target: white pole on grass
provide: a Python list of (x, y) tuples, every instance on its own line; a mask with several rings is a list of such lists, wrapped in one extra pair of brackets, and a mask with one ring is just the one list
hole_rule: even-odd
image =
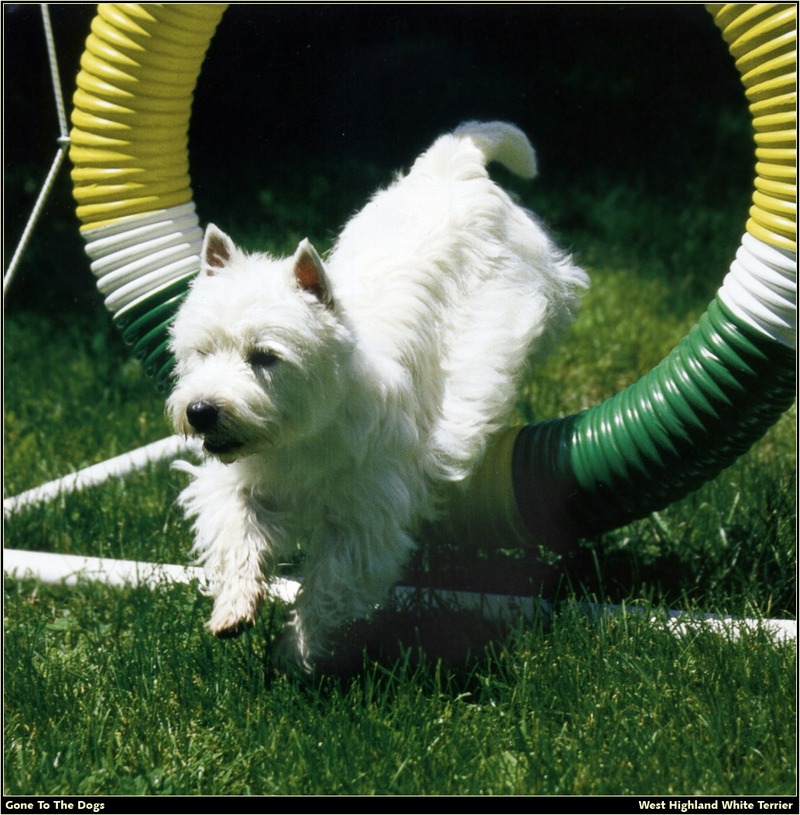
[(4, 517), (8, 517), (26, 506), (45, 502), (59, 496), (100, 484), (113, 477), (121, 477), (145, 467), (149, 464), (173, 459), (180, 455), (195, 451), (198, 447), (194, 443), (176, 435), (166, 438), (52, 481), (10, 498), (5, 499), (3, 503)]
[(176, 565), (31, 551), (3, 549), (3, 569), (6, 576), (18, 578), (33, 578), (45, 583), (69, 586), (74, 586), (83, 581), (98, 582), (115, 587), (145, 585), (151, 588), (172, 584), (184, 584), (203, 579), (203, 570), (197, 567), (188, 567)]
[[(206, 581), (202, 568), (177, 565), (4, 549), (4, 573), (10, 577), (36, 579), (46, 583), (73, 586), (83, 581), (93, 581), (112, 586), (144, 585), (150, 588)], [(676, 610), (657, 613), (638, 607), (603, 604), (578, 604), (577, 608), (593, 619), (597, 619), (628, 614), (636, 616), (649, 612), (651, 621), (665, 623), (668, 630), (680, 637), (703, 629), (736, 639), (744, 632), (764, 631), (777, 643), (795, 642), (797, 637), (797, 624), (795, 620), (740, 618), (709, 614), (698, 614)], [(473, 592), (397, 586), (393, 598), (398, 609), (420, 607), (455, 609), (478, 612), (485, 618), (499, 623), (512, 624), (532, 620), (537, 607), (545, 615), (552, 614), (552, 606), (546, 601), (529, 597), (482, 594)], [(284, 578), (273, 578), (267, 591), (271, 599), (289, 603), (293, 602), (300, 588), (300, 582)]]

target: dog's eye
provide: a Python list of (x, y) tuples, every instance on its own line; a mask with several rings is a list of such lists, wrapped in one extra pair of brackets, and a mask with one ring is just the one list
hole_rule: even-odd
[(271, 367), (279, 360), (278, 356), (272, 351), (261, 349), (252, 349), (247, 356), (247, 363), (254, 367)]

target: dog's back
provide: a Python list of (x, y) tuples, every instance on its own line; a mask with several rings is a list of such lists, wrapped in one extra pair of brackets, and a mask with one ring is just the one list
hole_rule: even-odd
[(577, 306), (576, 288), (587, 285), (584, 273), (555, 248), (537, 222), (489, 178), (485, 164), (495, 159), (526, 178), (536, 175), (535, 154), (524, 134), (508, 123), (469, 123), (438, 139), (415, 163), (408, 174), (380, 193), (346, 226), (327, 263), (337, 296), (351, 319), (360, 345), (394, 395), (416, 415), (415, 422), (423, 443), (429, 446), (436, 477), (464, 478), (478, 461), (492, 433), (503, 426), (513, 408), (520, 379), (527, 369), (530, 355), (542, 350), (571, 318)]

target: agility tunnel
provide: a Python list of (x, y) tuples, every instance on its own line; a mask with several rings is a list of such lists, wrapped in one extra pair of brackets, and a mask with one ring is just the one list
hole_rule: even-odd
[[(716, 4), (708, 6), (740, 73), (754, 128), (756, 164), (752, 203), (739, 250), (710, 307), (673, 351), (638, 382), (602, 403), (575, 415), (507, 430), (494, 444), (481, 468), (465, 487), (453, 491), (447, 520), (432, 533), (485, 543), (538, 543), (559, 549), (578, 539), (624, 525), (680, 499), (733, 463), (793, 404), (795, 392), (796, 272), (796, 11), (795, 4)], [(198, 268), (202, 237), (189, 180), (188, 133), (193, 93), (205, 53), (226, 6), (214, 4), (100, 4), (83, 54), (74, 102), (70, 147), (77, 212), (97, 286), (124, 337), (159, 386), (168, 387), (174, 363), (168, 350), (168, 328)]]

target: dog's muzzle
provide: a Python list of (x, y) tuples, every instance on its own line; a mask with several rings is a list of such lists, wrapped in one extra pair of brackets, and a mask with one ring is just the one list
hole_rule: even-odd
[(189, 403), (186, 409), (186, 416), (189, 423), (196, 432), (204, 436), (204, 447), (210, 453), (217, 455), (229, 454), (243, 445), (239, 442), (222, 437), (214, 439), (214, 434), (219, 428), (221, 411), (219, 407), (211, 401), (200, 400)]

